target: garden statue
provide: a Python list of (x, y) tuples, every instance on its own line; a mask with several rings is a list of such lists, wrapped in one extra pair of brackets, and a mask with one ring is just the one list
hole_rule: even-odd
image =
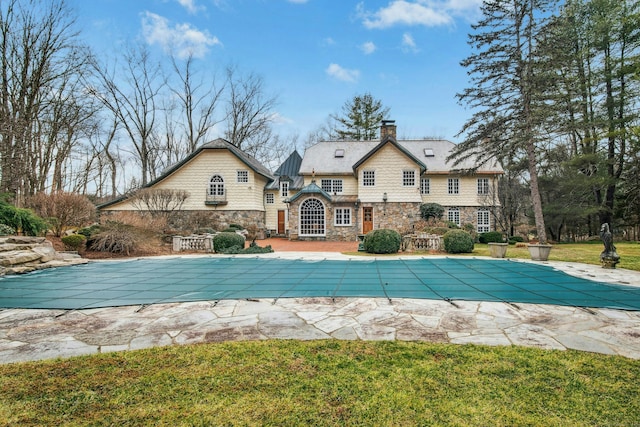
[(613, 243), (613, 237), (609, 227), (609, 223), (605, 223), (601, 225), (600, 235), (604, 245), (604, 250), (600, 253), (600, 258), (603, 268), (615, 268), (616, 264), (618, 263), (620, 258), (616, 251), (616, 247)]

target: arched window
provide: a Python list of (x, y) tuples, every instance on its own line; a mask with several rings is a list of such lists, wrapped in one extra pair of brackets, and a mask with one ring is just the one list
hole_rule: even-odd
[(314, 198), (310, 198), (301, 203), (300, 208), (300, 236), (325, 236), (325, 211), (324, 204), (319, 200)]
[(219, 175), (214, 175), (210, 178), (209, 185), (209, 190), (208, 195), (213, 196), (221, 196), (225, 195), (224, 182), (223, 178)]

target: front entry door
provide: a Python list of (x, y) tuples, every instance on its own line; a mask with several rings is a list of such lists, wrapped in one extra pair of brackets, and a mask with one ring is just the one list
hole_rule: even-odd
[(285, 233), (285, 211), (283, 210), (278, 210), (278, 217), (277, 234), (280, 235), (284, 235)]
[(363, 207), (363, 226), (362, 233), (366, 235), (369, 231), (373, 230), (373, 207)]

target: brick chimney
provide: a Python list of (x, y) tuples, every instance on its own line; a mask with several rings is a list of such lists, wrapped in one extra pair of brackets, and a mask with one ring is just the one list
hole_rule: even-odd
[(393, 137), (395, 140), (396, 136), (396, 129), (395, 120), (382, 120), (382, 124), (380, 130), (380, 140), (384, 140), (387, 136)]

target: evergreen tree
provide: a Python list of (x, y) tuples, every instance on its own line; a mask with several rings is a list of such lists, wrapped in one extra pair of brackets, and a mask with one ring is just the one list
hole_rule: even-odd
[(337, 124), (340, 128), (334, 129), (339, 139), (343, 139), (361, 141), (376, 139), (381, 122), (388, 114), (391, 109), (383, 106), (381, 101), (375, 99), (369, 92), (362, 95), (357, 95), (342, 106), (342, 115), (332, 115), (331, 117)]
[(494, 161), (512, 153), (525, 154), (528, 162), (529, 183), (536, 227), (539, 241), (545, 244), (547, 240), (538, 180), (538, 151), (543, 132), (540, 116), (540, 98), (537, 89), (541, 83), (536, 80), (536, 40), (543, 28), (544, 18), (556, 5), (556, 0), (486, 0), (481, 7), (483, 18), (473, 27), (474, 33), (469, 35), (469, 43), (475, 51), (469, 57), (462, 61), (462, 65), (467, 68), (471, 79), (471, 86), (458, 95), (459, 101), (474, 109), (474, 114), (464, 125), (460, 133), (465, 135), (464, 141), (455, 148), (450, 157), (457, 162), (477, 155), (481, 164)]

